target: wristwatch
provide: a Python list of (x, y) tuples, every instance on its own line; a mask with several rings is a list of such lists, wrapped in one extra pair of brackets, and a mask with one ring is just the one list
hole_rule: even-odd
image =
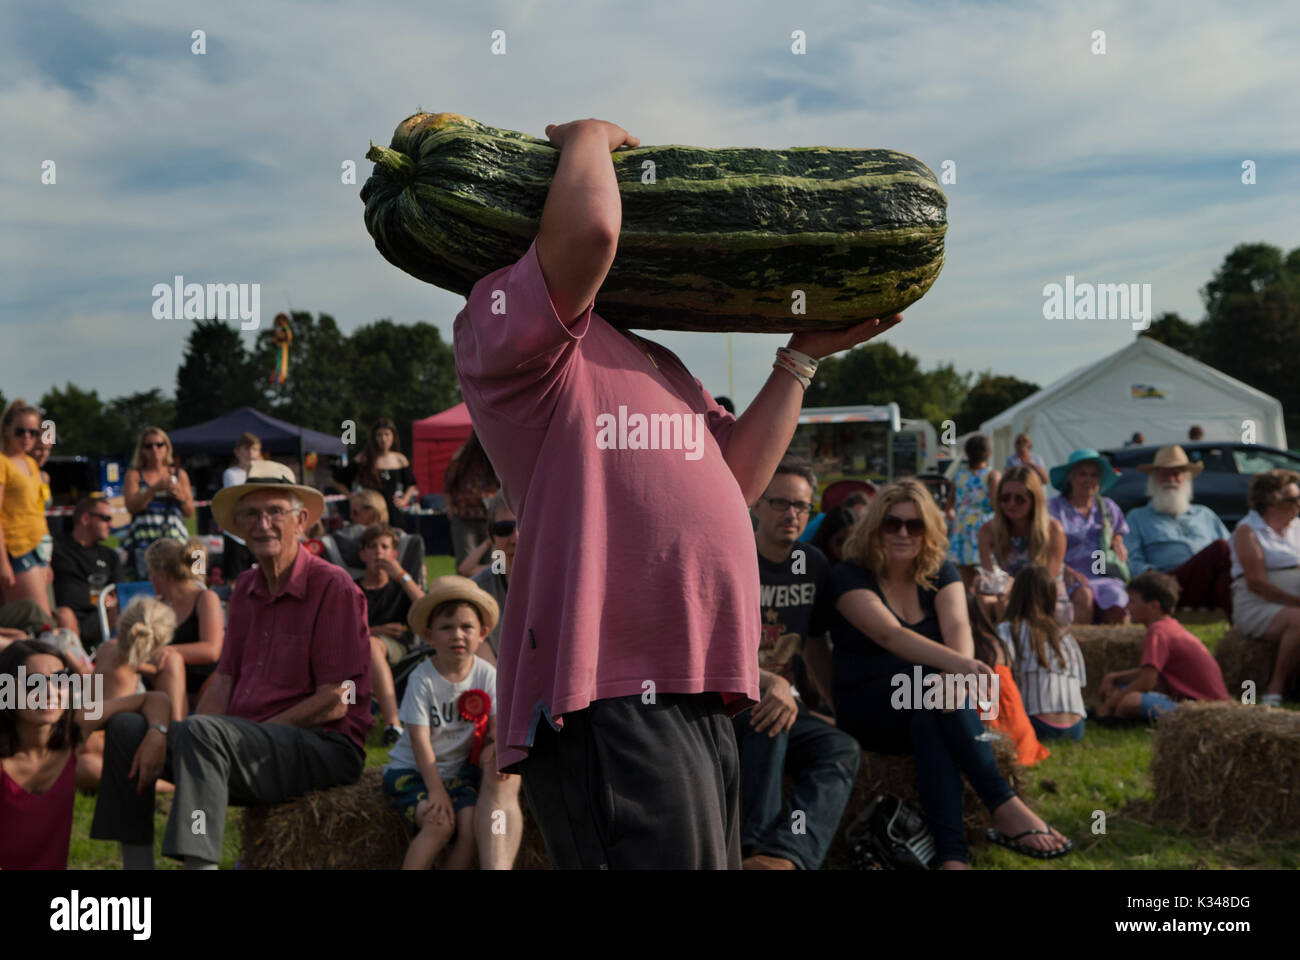
[(410, 573), (406, 572), (402, 577), (400, 582), (411, 582), (413, 579)]
[(149, 729), (154, 729), (159, 731), (165, 736), (167, 735), (168, 729), (167, 725), (161, 724), (149, 724)]

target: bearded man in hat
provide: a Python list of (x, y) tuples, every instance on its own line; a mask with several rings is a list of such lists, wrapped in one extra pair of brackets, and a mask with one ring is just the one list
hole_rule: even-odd
[(1150, 569), (1172, 574), (1178, 580), (1182, 606), (1192, 608), (1222, 608), (1231, 619), (1232, 606), (1230, 583), (1231, 554), (1227, 539), (1230, 534), (1220, 518), (1209, 507), (1192, 503), (1194, 477), (1204, 469), (1204, 463), (1190, 461), (1180, 445), (1160, 447), (1152, 464), (1141, 464), (1136, 469), (1148, 475), (1148, 505), (1132, 509), (1127, 515), (1129, 530), (1125, 537), (1131, 575), (1136, 576)]
[(175, 784), (175, 796), (162, 847), (164, 855), (182, 860), (187, 869), (214, 869), (220, 860), (227, 805), (279, 803), (311, 791), (358, 781), (364, 765), (364, 737), (370, 725), (370, 645), (364, 596), (344, 570), (302, 548), (299, 537), (318, 520), (325, 506), (320, 491), (296, 483), (289, 468), (271, 461), (254, 461), (245, 482), (219, 491), (211, 505), (215, 520), (244, 539), (256, 565), (236, 578), (229, 604), (227, 629), (221, 659), (194, 715), (170, 725), (151, 724), (141, 715), (108, 721), (103, 773), (90, 836), (121, 843), (124, 869), (153, 868), (154, 781), (160, 775)]

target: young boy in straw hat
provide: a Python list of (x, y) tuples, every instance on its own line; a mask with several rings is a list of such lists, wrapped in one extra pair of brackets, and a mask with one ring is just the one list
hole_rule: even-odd
[(499, 609), (495, 599), (466, 577), (446, 576), (435, 579), (426, 595), (413, 605), (407, 617), (410, 628), (436, 651), (411, 673), (399, 712), (404, 727), (383, 774), (383, 788), (390, 801), (417, 831), (405, 858), (402, 869), (429, 869), (442, 849), (451, 841), (445, 869), (469, 869), (475, 848), (475, 811), (483, 769), (495, 770), (496, 668), (474, 654), (498, 621)]

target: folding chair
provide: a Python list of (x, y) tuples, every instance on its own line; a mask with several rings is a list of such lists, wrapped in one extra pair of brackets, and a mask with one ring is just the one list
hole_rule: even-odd
[(140, 596), (157, 596), (150, 581), (133, 581), (106, 585), (100, 592), (98, 604), (98, 614), (101, 631), (101, 644), (113, 637), (109, 625), (107, 607), (108, 596), (113, 592), (117, 596), (119, 613), (125, 611), (130, 602)]

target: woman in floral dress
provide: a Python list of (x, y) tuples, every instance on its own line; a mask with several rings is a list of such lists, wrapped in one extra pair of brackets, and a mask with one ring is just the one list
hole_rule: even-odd
[(974, 434), (965, 443), (966, 462), (959, 467), (948, 497), (948, 507), (951, 526), (949, 558), (958, 568), (967, 586), (971, 586), (979, 560), (978, 532), (981, 526), (991, 518), (998, 485), (1000, 481), (1000, 473), (989, 465), (989, 442), (982, 434)]

